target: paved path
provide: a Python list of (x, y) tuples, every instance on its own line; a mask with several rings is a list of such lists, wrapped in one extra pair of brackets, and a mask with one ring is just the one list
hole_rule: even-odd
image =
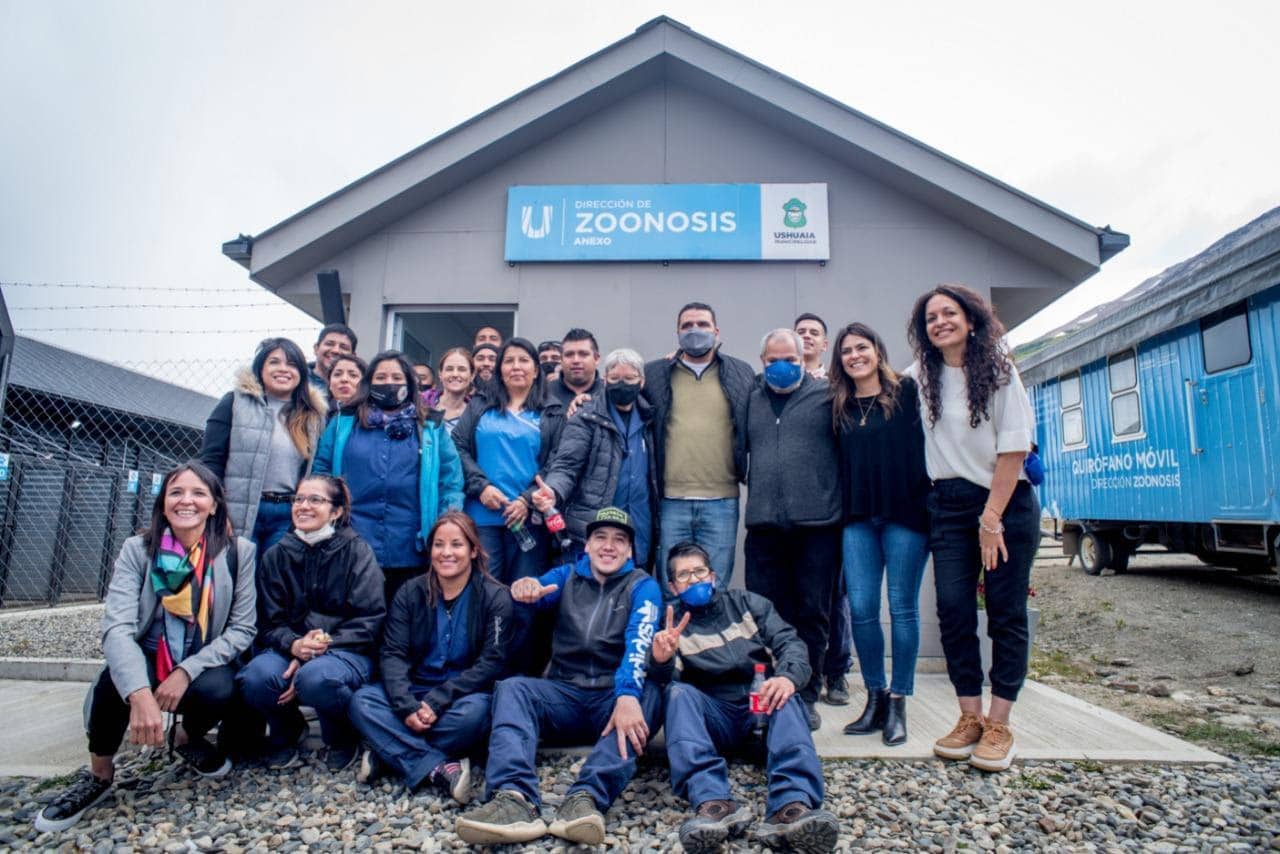
[[(1022, 759), (1088, 759), (1110, 762), (1193, 763), (1226, 762), (1224, 757), (1038, 683), (1028, 682), (1016, 708), (1014, 722)], [(81, 706), (88, 686), (84, 682), (0, 681), (0, 776), (51, 776), (71, 772), (87, 761)], [(877, 736), (852, 737), (841, 734), (841, 728), (861, 710), (857, 691), (854, 704), (843, 708), (819, 704), (824, 726), (815, 735), (815, 744), (823, 758), (878, 758), (903, 761), (931, 760), (931, 742), (949, 729), (957, 713), (951, 688), (946, 676), (920, 673), (916, 679), (917, 695), (908, 702), (909, 740), (904, 746), (886, 748)]]

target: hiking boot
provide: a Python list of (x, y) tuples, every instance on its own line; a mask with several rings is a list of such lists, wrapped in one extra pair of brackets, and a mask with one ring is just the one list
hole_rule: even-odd
[(440, 790), (451, 797), (458, 803), (464, 805), (470, 801), (472, 781), (470, 763), (469, 759), (465, 758), (460, 761), (447, 761), (439, 765), (430, 772), (428, 779)]
[(827, 704), (835, 706), (849, 705), (850, 697), (847, 681), (844, 675), (826, 677), (826, 691), (825, 700)]
[(355, 777), (357, 782), (361, 784), (371, 784), (385, 772), (385, 766), (378, 755), (373, 749), (366, 746), (361, 749)]
[(1007, 723), (988, 720), (984, 726), (981, 738), (969, 757), (970, 764), (982, 770), (991, 772), (1007, 770), (1016, 755), (1016, 745), (1012, 730)]
[(810, 854), (824, 854), (835, 849), (839, 834), (839, 825), (835, 816), (827, 810), (811, 808), (799, 801), (784, 805), (757, 828), (754, 838), (763, 845), (776, 849), (789, 849)]
[(307, 737), (307, 730), (303, 729), (295, 734), (277, 738), (274, 735), (267, 740), (267, 748), (262, 758), (262, 762), (268, 770), (277, 771), (297, 767), (302, 764), (301, 747)]
[(537, 809), (520, 794), (512, 790), (499, 790), (488, 802), (459, 817), (456, 822), (455, 831), (464, 842), (476, 845), (489, 845), (528, 842), (547, 834), (547, 827)]
[(942, 758), (956, 760), (964, 760), (970, 757), (983, 734), (983, 719), (977, 715), (964, 711), (951, 732), (936, 741), (933, 747), (934, 754)]
[(339, 745), (327, 747), (324, 757), (324, 764), (329, 771), (335, 774), (343, 772), (351, 766), (357, 758), (359, 751), (357, 745)]
[(558, 837), (574, 843), (595, 846), (602, 845), (604, 841), (605, 829), (604, 817), (597, 807), (591, 795), (582, 789), (570, 793), (557, 810), (555, 818), (548, 828), (548, 832)]
[(814, 703), (805, 703), (808, 725), (810, 731), (817, 731), (822, 726), (821, 718), (816, 708), (816, 702)]
[(97, 804), (109, 794), (112, 784), (111, 780), (101, 780), (86, 769), (82, 769), (72, 784), (39, 812), (34, 821), (34, 826), (38, 832), (56, 832), (64, 830), (75, 824), (83, 814)]
[(217, 748), (202, 737), (190, 739), (187, 743), (175, 747), (174, 752), (190, 767), (202, 776), (212, 778), (221, 777), (229, 773), (232, 767), (232, 761)]
[(693, 816), (682, 823), (679, 830), (679, 838), (686, 852), (690, 854), (712, 854), (719, 851), (721, 845), (730, 839), (739, 837), (749, 826), (755, 817), (750, 809), (732, 800), (712, 800), (701, 803)]

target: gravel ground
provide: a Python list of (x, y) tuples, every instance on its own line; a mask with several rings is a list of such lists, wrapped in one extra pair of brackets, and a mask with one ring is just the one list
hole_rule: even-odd
[[(1030, 849), (1186, 851), (1280, 849), (1280, 760), (1247, 760), (1226, 768), (1102, 766), (1084, 763), (1022, 763), (1010, 774), (989, 776), (962, 765), (938, 763), (827, 762), (828, 804), (843, 824), (839, 851), (885, 848), (947, 852), (962, 849), (1006, 852)], [(336, 778), (314, 763), (288, 772), (238, 771), (222, 781), (202, 781), (178, 765), (158, 772), (141, 768), (142, 756), (123, 761), (114, 803), (107, 801), (63, 835), (37, 834), (29, 821), (58, 788), (28, 780), (0, 780), (0, 847), (109, 851), (272, 850), (466, 850), (452, 829), (459, 808), (433, 794), (408, 796), (391, 781), (363, 787), (347, 776)], [(608, 815), (607, 850), (646, 852), (679, 850), (676, 831), (686, 809), (671, 793), (664, 768), (647, 766)], [(542, 766), (542, 782), (549, 815), (572, 779), (572, 758), (562, 756)], [(736, 794), (759, 810), (763, 794), (762, 774), (751, 766), (737, 765), (732, 774)], [(566, 851), (563, 842), (550, 837), (520, 850)], [(746, 843), (734, 850), (759, 850)]]
[[(1102, 766), (1092, 763), (1020, 763), (1008, 774), (991, 776), (949, 763), (826, 762), (828, 805), (842, 821), (841, 850), (892, 848), (931, 850), (1280, 850), (1280, 583), (1273, 577), (1250, 579), (1200, 566), (1192, 559), (1155, 553), (1140, 554), (1127, 575), (1090, 578), (1061, 558), (1047, 540), (1032, 576), (1042, 619), (1032, 671), (1055, 686), (1238, 757), (1225, 767)], [(0, 779), (0, 849), (199, 850), (466, 849), (451, 831), (458, 808), (431, 795), (409, 797), (389, 781), (368, 789), (313, 764), (292, 772), (238, 771), (224, 781), (196, 781), (189, 771), (132, 754), (123, 757), (114, 806), (109, 801), (64, 835), (36, 835), (30, 821), (42, 804), (56, 795), (63, 781)], [(688, 807), (672, 795), (664, 766), (646, 765), (608, 818), (607, 849), (621, 851), (679, 850), (675, 832)], [(97, 657), (100, 608), (0, 616), (0, 656)], [(573, 777), (572, 757), (549, 760), (541, 770), (549, 815)], [(738, 796), (762, 809), (763, 779), (759, 769), (735, 765), (732, 776)], [(567, 850), (556, 839), (520, 850)]]
[(68, 609), (44, 609), (0, 614), (0, 657), (71, 658), (102, 658), (100, 638), (103, 605)]

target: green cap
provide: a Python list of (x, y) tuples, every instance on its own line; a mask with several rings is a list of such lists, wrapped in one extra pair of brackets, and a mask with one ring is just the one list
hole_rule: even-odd
[(625, 531), (634, 544), (635, 532), (628, 513), (620, 508), (610, 506), (599, 510), (592, 521), (585, 527), (588, 538), (596, 528), (606, 527), (614, 527)]

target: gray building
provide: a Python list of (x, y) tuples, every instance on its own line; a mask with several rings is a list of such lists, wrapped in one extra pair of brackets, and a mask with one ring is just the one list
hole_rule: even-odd
[[(1082, 222), (670, 20), (658, 17), (633, 34), (503, 102), (258, 235), (227, 242), (223, 252), (246, 266), (255, 282), (320, 318), (316, 273), (336, 269), (348, 315), (368, 354), (382, 345), (437, 355), (484, 321), (535, 340), (559, 336), (572, 325), (593, 329), (604, 348), (632, 346), (650, 358), (673, 349), (675, 310), (691, 298), (715, 305), (727, 352), (754, 360), (760, 335), (805, 311), (816, 311), (834, 325), (858, 318), (883, 332), (897, 364), (907, 362), (904, 325), (913, 297), (939, 281), (962, 281), (989, 295), (1011, 327), (1085, 279), (1128, 243), (1128, 236)], [(825, 184), (829, 210), (828, 261), (635, 261), (508, 263), (504, 252), (509, 187), (526, 185), (707, 184), (736, 182)]]
[[(557, 338), (574, 325), (592, 329), (605, 350), (629, 345), (651, 359), (675, 349), (675, 312), (695, 298), (715, 306), (726, 351), (757, 364), (760, 336), (805, 311), (817, 312), (833, 327), (858, 319), (881, 331), (899, 368), (910, 362), (904, 331), (909, 310), (916, 296), (941, 281), (964, 282), (990, 297), (1008, 327), (1017, 324), (1095, 273), (1106, 260), (1129, 245), (1126, 235), (1079, 220), (666, 18), (657, 18), (628, 36), (419, 147), (258, 235), (227, 242), (223, 253), (247, 267), (253, 281), (317, 317), (322, 316), (317, 273), (336, 270), (345, 309), (366, 354), (390, 345), (419, 358), (465, 342), (482, 322), (532, 339)], [(548, 185), (703, 185), (736, 183), (825, 185), (829, 247), (824, 260), (725, 261), (661, 260), (508, 262), (513, 216), (507, 205), (512, 188)], [(939, 656), (932, 583), (926, 580), (921, 599), (923, 656)], [(535, 205), (524, 235), (533, 238), (540, 226)]]

